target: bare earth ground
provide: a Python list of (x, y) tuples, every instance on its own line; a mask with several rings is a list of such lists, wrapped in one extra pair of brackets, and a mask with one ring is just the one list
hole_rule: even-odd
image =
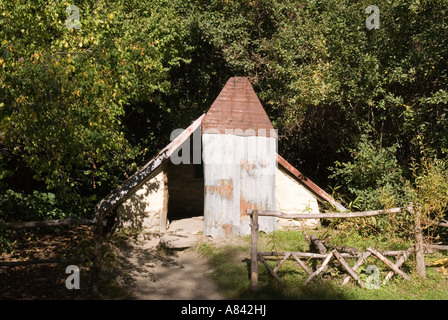
[[(219, 300), (224, 298), (218, 292), (216, 284), (206, 275), (212, 271), (206, 261), (190, 250), (173, 250), (167, 251), (157, 247), (161, 238), (157, 235), (149, 234), (140, 237), (136, 240), (127, 241), (121, 248), (119, 256), (121, 271), (118, 280), (119, 284), (127, 289), (133, 298), (141, 300)], [(182, 235), (188, 234), (195, 235), (199, 240), (202, 236), (197, 234), (202, 228), (202, 219), (194, 219), (177, 220), (169, 227), (168, 232), (181, 231)]]
[[(218, 293), (215, 283), (206, 275), (212, 271), (205, 260), (201, 258), (191, 250), (161, 250), (157, 247), (161, 234), (147, 233), (134, 238), (128, 238), (120, 247), (118, 254), (118, 268), (115, 268), (113, 276), (120, 287), (125, 289), (128, 294), (123, 295), (123, 289), (117, 294), (110, 296), (106, 294), (105, 298), (157, 300), (200, 300), (211, 299), (216, 300), (224, 298)], [(80, 290), (68, 290), (65, 285), (65, 281), (69, 275), (64, 272), (68, 264), (52, 263), (9, 267), (0, 267), (0, 300), (24, 300), (89, 299), (90, 280), (89, 269), (81, 267)], [(88, 227), (82, 227), (61, 229), (56, 234), (43, 232), (30, 236), (26, 234), (19, 237), (13, 253), (0, 255), (0, 262), (48, 259), (69, 259), (80, 255), (80, 248), (91, 243), (92, 235), (92, 229)], [(168, 232), (204, 240), (198, 232), (202, 229), (202, 218), (192, 218), (173, 222), (169, 227)]]
[[(216, 285), (208, 275), (212, 270), (205, 259), (200, 258), (193, 250), (173, 250), (171, 255), (158, 248), (161, 236), (152, 233), (145, 235), (140, 235), (137, 240), (128, 240), (121, 249), (120, 255), (121, 275), (117, 278), (120, 286), (125, 287), (134, 299), (151, 300), (220, 300), (225, 298), (218, 291)], [(218, 245), (234, 244), (238, 242), (238, 238), (214, 239), (202, 236), (203, 224), (203, 217), (193, 217), (191, 218), (174, 221), (168, 227), (167, 234), (176, 234), (182, 237), (195, 237), (198, 242), (212, 242)], [(285, 221), (281, 227), (298, 227), (295, 221)], [(245, 257), (238, 257), (238, 262)]]
[[(42, 300), (89, 299), (89, 271), (80, 266), (80, 290), (68, 290), (65, 285), (65, 280), (69, 275), (65, 273), (66, 267), (73, 263), (49, 263), (47, 264), (36, 264), (7, 267), (0, 267), (0, 300)], [(92, 227), (79, 226), (75, 228), (65, 228), (55, 229), (50, 233), (46, 231), (29, 233), (25, 232), (17, 234), (17, 242), (14, 246), (14, 250), (10, 253), (0, 254), (0, 262), (5, 262), (54, 259), (59, 260), (69, 260), (81, 256), (80, 248), (84, 248), (86, 244), (90, 243), (93, 235)]]

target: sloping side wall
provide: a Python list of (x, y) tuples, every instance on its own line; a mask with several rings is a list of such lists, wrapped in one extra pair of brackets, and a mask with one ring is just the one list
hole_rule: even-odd
[[(301, 184), (288, 174), (283, 168), (279, 166), (276, 171), (276, 210), (286, 213), (318, 213), (319, 211), (318, 203), (316, 197)], [(319, 219), (308, 219), (297, 222), (297, 225), (312, 227), (319, 225)], [(279, 225), (285, 224), (285, 219), (279, 219)]]
[(167, 186), (164, 177), (164, 172), (165, 166), (161, 166), (164, 168), (159, 168), (138, 187), (128, 195), (127, 199), (117, 206), (117, 228), (135, 228), (156, 229), (158, 232), (160, 225), (160, 218), (164, 209), (164, 203), (166, 206), (166, 198), (167, 194), (166, 190)]
[[(229, 134), (210, 134), (204, 133), (202, 137), (203, 147), (204, 175), (204, 234), (214, 237), (223, 237), (235, 235), (245, 235), (250, 234), (249, 218), (246, 213), (246, 209), (275, 210), (275, 178), (276, 156), (276, 138), (253, 136), (241, 136)], [(276, 217), (259, 217), (260, 231), (271, 232), (276, 230)]]

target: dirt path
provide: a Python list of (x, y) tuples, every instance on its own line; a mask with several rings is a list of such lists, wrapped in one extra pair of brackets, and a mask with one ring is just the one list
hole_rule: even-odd
[[(160, 235), (148, 235), (135, 241), (128, 241), (121, 249), (119, 258), (122, 266), (121, 274), (119, 278), (120, 284), (126, 288), (135, 299), (146, 300), (219, 300), (224, 298), (218, 292), (215, 283), (207, 276), (212, 270), (206, 261), (190, 250), (177, 250), (168, 252), (157, 248), (160, 240)], [(203, 227), (200, 222), (189, 219), (184, 221), (181, 220), (171, 225), (168, 231), (180, 231), (195, 234)]]

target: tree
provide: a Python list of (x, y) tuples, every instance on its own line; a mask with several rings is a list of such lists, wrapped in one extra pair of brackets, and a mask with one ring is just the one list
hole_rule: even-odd
[(360, 135), (367, 135), (383, 147), (397, 146), (397, 159), (400, 166), (408, 166), (411, 157), (418, 157), (417, 135), (423, 135), (428, 148), (436, 150), (439, 155), (447, 154), (446, 91), (447, 71), (445, 62), (448, 54), (446, 42), (448, 31), (445, 23), (447, 11), (444, 1), (436, 0), (421, 2), (405, 0), (391, 2), (379, 1), (374, 4), (380, 9), (380, 29), (368, 29), (364, 24), (369, 15), (364, 12), (370, 3), (341, 0), (321, 1), (231, 1), (203, 0), (195, 2), (200, 20), (198, 24), (205, 39), (213, 46), (215, 54), (223, 57), (234, 74), (249, 76), (275, 126), (279, 129), (282, 153), (294, 164), (300, 164), (303, 171), (325, 185), (329, 173), (327, 168), (336, 160), (349, 160), (350, 150), (358, 143)]
[(443, 0), (416, 1), (412, 0), (388, 1), (380, 0), (375, 3), (380, 12), (380, 29), (365, 28), (367, 1), (342, 0), (273, 1), (267, 0), (235, 1), (213, 0), (78, 1), (79, 29), (73, 19), (75, 12), (67, 1), (20, 1), (0, 3), (0, 136), (1, 163), (0, 187), (30, 194), (35, 190), (55, 193), (57, 205), (63, 203), (73, 211), (88, 212), (99, 198), (122, 181), (167, 141), (172, 129), (183, 128), (208, 108), (229, 76), (248, 76), (280, 135), (280, 152), (312, 179), (325, 186), (335, 162), (350, 164), (353, 153), (361, 154), (364, 136), (378, 150), (387, 150), (398, 172), (409, 179), (411, 158), (420, 159), (418, 136), (440, 158), (444, 158), (448, 150), (447, 89), (448, 27), (445, 23), (448, 11)]
[[(122, 122), (126, 106), (142, 101), (155, 102), (159, 108), (167, 110), (169, 106), (163, 105), (161, 97), (170, 90), (169, 71), (184, 61), (190, 48), (185, 40), (188, 30), (188, 21), (182, 14), (181, 1), (157, 1), (79, 1), (75, 7), (64, 1), (22, 1), (4, 1), (0, 2), (0, 118), (2, 159), (4, 188), (18, 188), (16, 183), (19, 172), (28, 168), (33, 178), (29, 189), (16, 191), (50, 190), (56, 194), (57, 204), (74, 214), (91, 214), (94, 203), (136, 168), (135, 158), (140, 150), (128, 141)], [(79, 11), (79, 22), (73, 19), (73, 13)]]

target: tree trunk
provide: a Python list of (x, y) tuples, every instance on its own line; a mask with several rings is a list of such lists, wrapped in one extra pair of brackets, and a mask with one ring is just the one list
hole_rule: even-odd
[(97, 224), (95, 229), (94, 242), (94, 253), (93, 264), (91, 268), (91, 295), (95, 298), (99, 296), (99, 290), (98, 286), (99, 276), (101, 269), (101, 253), (103, 230), (103, 215), (100, 211), (97, 214)]

